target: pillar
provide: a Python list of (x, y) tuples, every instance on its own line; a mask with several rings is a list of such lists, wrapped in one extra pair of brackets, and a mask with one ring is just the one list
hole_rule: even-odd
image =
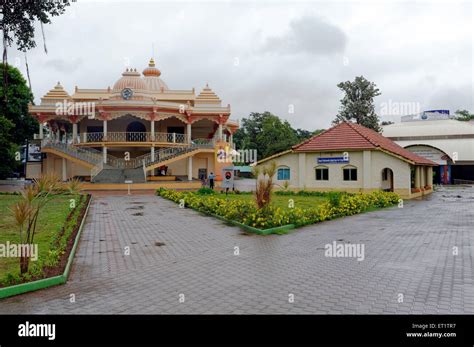
[(107, 120), (104, 120), (103, 123), (103, 138), (105, 142), (107, 139)]
[(73, 126), (72, 133), (72, 138), (73, 136), (72, 142), (73, 144), (77, 143), (77, 138), (78, 128), (77, 123), (73, 123), (72, 128)]
[(191, 143), (191, 138), (192, 140), (191, 133), (191, 123), (188, 123), (187, 126), (187, 142), (190, 143)]
[(420, 166), (415, 166), (415, 188), (419, 188), (421, 187), (420, 174)]
[(151, 150), (151, 154), (152, 162), (154, 161), (155, 152), (155, 148), (152, 144)]
[(219, 124), (218, 133), (218, 138), (221, 142), (223, 139), (223, 128), (222, 124)]
[(191, 181), (192, 179), (192, 156), (189, 156), (188, 159), (188, 180)]
[(233, 147), (233, 135), (234, 134), (230, 133), (229, 140), (231, 147)]
[(67, 181), (67, 166), (66, 159), (64, 158), (62, 158), (62, 181)]
[(103, 163), (106, 164), (107, 162), (107, 147), (105, 146), (103, 146)]
[(425, 181), (425, 168), (422, 166), (420, 166), (420, 185), (421, 189), (422, 187), (423, 189), (426, 184)]
[[(155, 121), (153, 120), (151, 120), (151, 141), (155, 141)], [(152, 146), (152, 150), (154, 153), (154, 149)]]
[(363, 170), (362, 174), (363, 180), (363, 189), (368, 189), (372, 188), (371, 185), (371, 176), (372, 172), (371, 163), (371, 151), (364, 151), (363, 154), (363, 165), (362, 170)]
[[(299, 153), (298, 156), (298, 184), (299, 188), (303, 189), (305, 185), (306, 169), (306, 153)], [(290, 180), (291, 178), (291, 171), (290, 173)]]
[(42, 141), (43, 137), (43, 125), (41, 122), (39, 125), (39, 137)]
[(432, 186), (433, 184), (433, 167), (429, 166), (431, 167), (428, 167), (428, 171), (427, 178), (428, 185)]

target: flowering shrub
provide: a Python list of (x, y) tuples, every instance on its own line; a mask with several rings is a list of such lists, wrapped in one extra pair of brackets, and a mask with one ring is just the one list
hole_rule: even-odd
[(378, 191), (368, 194), (340, 194), (336, 195), (316, 208), (292, 208), (284, 209), (270, 205), (264, 208), (258, 209), (254, 202), (241, 200), (226, 200), (210, 195), (200, 195), (190, 192), (180, 192), (161, 188), (157, 191), (157, 195), (173, 201), (177, 203), (184, 202), (185, 206), (205, 213), (219, 216), (225, 219), (235, 221), (256, 228), (265, 229), (292, 224), (296, 226), (301, 226), (335, 218), (360, 213), (370, 208), (378, 208), (387, 207), (396, 204), (400, 198), (396, 193)]

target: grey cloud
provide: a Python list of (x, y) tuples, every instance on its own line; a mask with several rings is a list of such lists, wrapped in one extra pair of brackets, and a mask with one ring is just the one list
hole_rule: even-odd
[(301, 53), (305, 53), (317, 55), (329, 55), (343, 52), (346, 46), (347, 38), (345, 34), (341, 29), (319, 17), (313, 16), (304, 16), (290, 22), (290, 26), (288, 32), (282, 36), (276, 37), (269, 37), (264, 44), (263, 51), (270, 52), (276, 52), (290, 54)]
[(54, 70), (61, 73), (70, 73), (75, 71), (81, 67), (83, 60), (80, 58), (73, 58), (69, 60), (61, 59), (50, 59), (46, 61), (45, 66)]
[[(336, 84), (362, 74), (382, 90), (382, 96), (376, 99), (377, 111), (383, 101), (401, 102), (417, 101), (423, 109), (446, 108), (472, 108), (472, 37), (462, 30), (472, 24), (472, 18), (463, 6), (428, 6), (430, 11), (416, 11), (402, 2), (394, 12), (392, 7), (381, 4), (376, 8), (370, 3), (338, 3), (321, 5), (321, 1), (278, 4), (264, 3), (250, 7), (241, 2), (229, 4), (199, 1), (186, 3), (122, 1), (114, 4), (78, 2), (74, 5), (75, 15), (68, 14), (53, 18), (53, 24), (45, 26), (48, 54), (42, 50), (42, 37), (38, 36), (38, 47), (27, 53), (34, 95), (36, 102), (59, 81), (72, 94), (76, 85), (81, 88), (106, 88), (120, 78), (127, 62), (141, 71), (149, 61), (153, 43), (155, 60), (165, 82), (173, 89), (188, 89), (195, 87), (198, 93), (207, 82), (226, 104), (231, 103), (233, 119), (245, 117), (252, 111), (270, 111), (288, 120), (295, 127), (311, 129), (328, 127), (339, 108), (341, 95)], [(446, 26), (436, 31), (437, 26), (412, 34), (419, 20), (425, 21), (443, 15)], [(19, 57), (19, 67), (25, 75), (23, 53), (9, 51), (9, 60), (13, 63)], [(294, 104), (295, 114), (288, 114), (288, 104)], [(132, 12), (140, 13), (135, 17), (129, 17)]]

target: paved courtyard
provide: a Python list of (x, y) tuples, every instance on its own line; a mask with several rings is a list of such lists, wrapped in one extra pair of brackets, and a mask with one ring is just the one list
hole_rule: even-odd
[[(392, 208), (331, 221), (301, 228), (287, 235), (258, 236), (245, 234), (238, 228), (225, 225), (220, 221), (188, 209), (179, 209), (176, 204), (151, 195), (113, 196), (95, 196), (89, 213), (70, 279), (67, 284), (7, 299), (0, 301), (0, 313), (136, 313), (159, 314), (165, 313), (274, 314), (348, 313), (445, 314), (474, 313), (474, 188), (444, 188), (423, 201), (406, 201), (403, 208)], [(341, 243), (358, 243), (365, 245), (365, 259), (325, 257), (324, 246), (334, 241)], [(75, 303), (70, 302), (70, 294), (75, 294)], [(239, 255), (234, 255), (235, 247), (239, 247)]]

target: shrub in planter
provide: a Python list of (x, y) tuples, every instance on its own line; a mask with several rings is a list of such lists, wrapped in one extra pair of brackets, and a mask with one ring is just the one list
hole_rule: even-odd
[(215, 194), (215, 191), (212, 189), (211, 188), (203, 187), (204, 188), (200, 188), (196, 193), (200, 195), (204, 195)]
[(176, 202), (184, 201), (185, 206), (208, 214), (217, 215), (228, 220), (236, 221), (249, 226), (262, 229), (277, 227), (292, 224), (296, 226), (301, 226), (316, 223), (320, 221), (328, 220), (342, 216), (347, 216), (363, 212), (371, 207), (386, 207), (398, 203), (399, 197), (396, 193), (377, 191), (370, 194), (347, 194), (339, 192), (335, 192), (328, 194), (329, 200), (323, 203), (316, 208), (308, 208), (304, 209), (300, 208), (284, 209), (272, 205), (268, 205), (263, 208), (258, 209), (254, 202), (241, 200), (223, 200), (211, 195), (201, 195), (193, 193), (171, 191), (163, 189), (156, 192), (158, 195)]

